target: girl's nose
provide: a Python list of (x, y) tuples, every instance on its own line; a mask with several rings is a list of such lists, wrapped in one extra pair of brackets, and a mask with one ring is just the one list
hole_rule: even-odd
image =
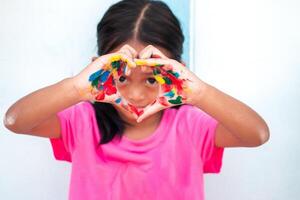
[(143, 106), (145, 101), (145, 90), (144, 90), (140, 87), (131, 87), (128, 94), (128, 99), (131, 104), (133, 104), (137, 106)]

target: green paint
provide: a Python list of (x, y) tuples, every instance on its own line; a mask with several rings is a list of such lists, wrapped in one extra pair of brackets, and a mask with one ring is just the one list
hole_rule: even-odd
[(159, 69), (155, 68), (153, 71), (153, 74), (156, 75), (161, 73)]
[(98, 79), (94, 79), (96, 80), (93, 80), (91, 84), (93, 87), (97, 87), (98, 85)]
[(120, 61), (115, 61), (111, 63), (112, 68), (115, 69), (119, 69), (120, 67)]
[(163, 78), (165, 81), (167, 85), (171, 85), (172, 83), (172, 81), (167, 77), (163, 77)]
[(176, 104), (182, 104), (182, 98), (183, 97), (179, 96), (174, 100), (168, 100), (169, 103)]
[(173, 75), (177, 78), (179, 77), (179, 74), (178, 73), (171, 70), (167, 70), (167, 72)]

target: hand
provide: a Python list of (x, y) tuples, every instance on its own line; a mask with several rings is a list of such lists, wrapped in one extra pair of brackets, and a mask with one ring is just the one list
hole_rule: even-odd
[(131, 72), (131, 68), (136, 67), (136, 65), (133, 61), (133, 58), (137, 56), (137, 54), (133, 48), (128, 45), (124, 45), (118, 52), (110, 54), (104, 55), (98, 58), (94, 57), (92, 59), (92, 63), (81, 72), (77, 76), (73, 77), (75, 87), (79, 92), (83, 98), (83, 100), (90, 100), (109, 103), (117, 105), (130, 112), (137, 118), (137, 113), (139, 112), (135, 107), (130, 105), (121, 95), (118, 91), (113, 80), (124, 74), (129, 75)]
[(133, 59), (137, 66), (141, 65), (153, 71), (154, 76), (157, 81), (161, 86), (160, 92), (157, 98), (153, 103), (149, 105), (144, 109), (144, 113), (137, 119), (137, 122), (140, 122), (147, 117), (161, 110), (174, 106), (184, 104), (192, 104), (197, 95), (199, 95), (202, 91), (201, 89), (204, 84), (201, 80), (184, 66), (184, 64), (178, 62), (178, 61), (167, 58), (164, 55), (164, 58), (137, 59)]

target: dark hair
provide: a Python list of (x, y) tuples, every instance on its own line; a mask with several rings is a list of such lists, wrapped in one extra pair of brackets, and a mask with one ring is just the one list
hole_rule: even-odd
[[(159, 46), (169, 51), (173, 57), (170, 58), (181, 61), (181, 56), (183, 49), (183, 44), (184, 38), (179, 21), (169, 8), (164, 2), (151, 0), (123, 0), (111, 6), (106, 12), (97, 26), (97, 33), (98, 55), (100, 56), (108, 53), (120, 45), (130, 40), (136, 40), (145, 43)], [(121, 138), (125, 127), (125, 121), (122, 120), (117, 111), (110, 103), (94, 102), (93, 105), (96, 113), (96, 117), (101, 136), (101, 140), (99, 144), (104, 144), (109, 142), (117, 135)], [(177, 108), (181, 106), (174, 106)]]

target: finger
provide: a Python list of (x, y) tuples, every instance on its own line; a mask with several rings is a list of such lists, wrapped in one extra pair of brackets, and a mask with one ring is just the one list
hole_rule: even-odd
[(123, 49), (117, 52), (118, 53), (126, 56), (123, 57), (129, 58), (127, 59), (133, 60), (134, 56), (133, 58), (132, 55), (129, 49)]
[(132, 68), (136, 67), (136, 63), (126, 54), (121, 52), (117, 52), (117, 53), (108, 54), (103, 58), (105, 63), (110, 64), (115, 61), (119, 61), (121, 60), (127, 63), (127, 66)]
[(131, 53), (131, 57), (134, 58), (136, 58), (138, 56), (138, 52), (132, 47), (130, 45), (126, 45), (126, 46)]
[(148, 117), (154, 114), (155, 113), (159, 112), (159, 111), (164, 109), (165, 107), (160, 104), (157, 102), (153, 103), (155, 104), (149, 105), (144, 109), (144, 113), (138, 117), (137, 122), (139, 123)]
[(126, 68), (125, 75), (128, 76), (131, 74), (131, 69), (130, 68)]
[(126, 44), (118, 51), (123, 52), (127, 52), (125, 53), (129, 55), (127, 56), (130, 56), (132, 59), (137, 57), (138, 53), (137, 52), (134, 48), (127, 44)]
[(167, 71), (170, 70), (176, 73), (173, 74), (178, 78), (179, 76), (184, 77), (186, 76), (185, 73), (188, 69), (182, 65), (182, 64), (177, 61), (172, 59), (167, 59), (151, 58), (149, 59), (134, 59), (134, 63), (135, 62), (137, 66), (142, 65), (150, 66), (155, 67), (160, 67)]
[(137, 108), (133, 108), (134, 106), (128, 103), (128, 101), (124, 98), (122, 98), (122, 102), (118, 104), (114, 104), (117, 106), (121, 109), (130, 114), (136, 119), (138, 118), (138, 112), (141, 112), (139, 111), (141, 110), (137, 111)]
[(145, 73), (150, 72), (151, 72), (154, 70), (150, 68), (152, 67), (147, 66), (147, 64), (146, 60), (142, 59), (134, 59), (134, 62), (137, 64), (135, 65), (141, 67), (141, 71)]
[(108, 96), (108, 95), (105, 96), (105, 100), (101, 102), (103, 102), (110, 103), (118, 107), (126, 112), (127, 112), (133, 115), (133, 116), (136, 120), (138, 118), (138, 114), (137, 113), (141, 111), (135, 111), (137, 110), (133, 109), (131, 105), (130, 106), (126, 99), (121, 96), (119, 92), (116, 93), (116, 94)]
[(147, 59), (134, 59), (134, 63), (135, 61), (136, 65), (151, 66), (163, 65), (167, 64), (171, 64), (171, 60), (169, 59), (154, 58), (151, 58)]
[(120, 94), (119, 93), (118, 91), (116, 94), (110, 95), (106, 95), (105, 98), (104, 102), (109, 103), (116, 104), (114, 105), (119, 105), (123, 103), (124, 103), (124, 101)]
[(146, 59), (155, 57), (156, 58), (161, 58), (165, 59), (168, 57), (166, 56), (157, 48), (152, 45), (149, 45), (143, 49), (139, 54), (139, 58), (142, 59)]
[(113, 102), (111, 103), (115, 105), (126, 112), (130, 113), (136, 120), (138, 117), (137, 113), (133, 108), (132, 110), (132, 105), (130, 105), (126, 99), (121, 97), (120, 96), (121, 100), (122, 101), (118, 102), (116, 100)]
[(145, 66), (148, 66), (149, 71), (151, 71), (155, 70), (156, 67), (161, 67), (165, 70), (173, 70), (174, 67), (169, 63), (171, 63), (170, 59), (155, 59), (151, 58), (149, 59), (134, 59), (134, 63), (135, 62), (137, 66), (141, 66), (143, 72), (146, 72), (146, 70)]
[(129, 45), (127, 44), (123, 46), (118, 52), (119, 53), (121, 53), (125, 55), (129, 58), (130, 58), (130, 61), (132, 61), (129, 67), (127, 66), (125, 66), (125, 75), (128, 76), (129, 76), (131, 72), (130, 67), (135, 67), (135, 63), (133, 61), (134, 58), (136, 58), (137, 54), (136, 50)]

